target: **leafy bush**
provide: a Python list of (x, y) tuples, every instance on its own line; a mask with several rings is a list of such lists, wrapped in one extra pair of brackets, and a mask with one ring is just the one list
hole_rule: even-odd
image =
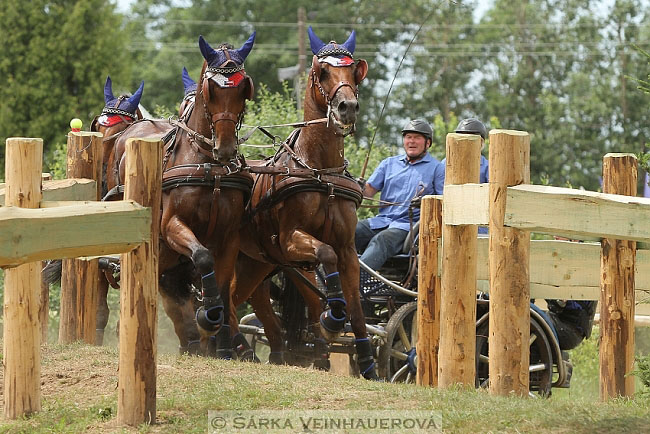
[(646, 388), (650, 388), (650, 355), (640, 355), (635, 357), (637, 366), (634, 374), (639, 378), (641, 382)]

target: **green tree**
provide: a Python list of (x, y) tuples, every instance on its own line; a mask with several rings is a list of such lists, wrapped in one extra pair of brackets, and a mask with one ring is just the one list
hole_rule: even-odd
[[(65, 134), (69, 129), (69, 120), (75, 117), (81, 118), (87, 128), (93, 115), (98, 113), (104, 103), (102, 90), (105, 78), (109, 71), (116, 82), (125, 80), (130, 66), (123, 62), (126, 36), (121, 30), (121, 17), (114, 12), (114, 5), (101, 0), (36, 0), (28, 2), (16, 0), (6, 0), (0, 3), (0, 32), (3, 36), (3, 45), (0, 51), (0, 75), (4, 82), (0, 89), (0, 150), (4, 149), (6, 138), (15, 136), (43, 138), (46, 152), (65, 141)], [(4, 151), (0, 163), (0, 173), (4, 172)]]

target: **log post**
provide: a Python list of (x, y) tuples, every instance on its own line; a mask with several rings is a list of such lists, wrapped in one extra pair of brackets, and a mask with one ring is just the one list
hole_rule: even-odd
[(119, 349), (118, 406), (118, 423), (135, 426), (143, 423), (155, 424), (156, 412), (156, 371), (157, 349), (156, 341), (158, 289), (158, 245), (160, 218), (162, 167), (162, 143), (156, 139), (128, 139), (126, 146), (126, 166), (125, 199), (135, 201), (151, 209), (151, 240), (142, 244), (132, 251), (121, 256), (121, 271)]
[[(600, 362), (600, 398), (604, 401), (619, 396), (634, 396), (634, 376), (629, 374), (633, 371), (635, 340), (634, 328), (635, 308), (635, 276), (636, 242), (612, 239), (601, 239), (600, 320), (601, 339), (599, 356)], [(633, 154), (606, 154), (603, 160), (603, 193), (637, 196), (637, 157)]]
[[(465, 225), (453, 226), (444, 224), (442, 228), (442, 252), (441, 305), (440, 312), (441, 322), (439, 356), (439, 387), (448, 387), (454, 384), (460, 384), (473, 387), (475, 383), (476, 311), (476, 291), (477, 245), (478, 225)], [(446, 140), (446, 166), (445, 185), (455, 184), (478, 183), (480, 178), (480, 160), (481, 140), (480, 136), (449, 133)]]
[[(60, 310), (59, 344), (67, 344), (82, 338), (86, 343), (93, 344), (95, 340), (96, 316), (98, 299), (97, 294), (97, 284), (99, 277), (98, 260), (92, 260), (64, 259), (62, 263)], [(67, 146), (67, 178), (84, 178), (96, 180), (97, 189), (96, 200), (101, 199), (102, 142), (100, 133), (86, 132), (69, 132)]]
[(442, 201), (432, 196), (425, 196), (421, 202), (420, 230), (418, 274), (418, 291), (417, 322), (418, 338), (416, 343), (417, 365), (416, 384), (424, 386), (438, 386), (438, 358), (440, 334), (440, 310), (441, 284), (438, 269), (438, 258), (439, 240), (442, 235)]
[[(41, 355), (40, 351), (41, 335), (39, 316), (41, 271), (41, 261), (29, 263), (5, 270), (3, 349), (4, 381), (3, 395), (4, 399), (4, 416), (9, 419), (16, 419), (40, 410), (41, 406), (40, 379), (41, 367)], [(11, 206), (27, 208), (38, 208), (41, 200), (41, 181), (43, 142), (41, 138), (7, 138), (6, 143), (6, 173), (5, 206)]]
[(530, 183), (530, 136), (526, 132), (507, 130), (492, 130), (490, 133), (489, 164), (489, 274), (490, 284), (489, 325), (489, 386), (490, 394), (503, 396), (513, 394), (527, 397), (529, 385), (530, 289), (529, 269), (530, 253), (530, 232), (504, 227), (506, 200), (506, 187)]

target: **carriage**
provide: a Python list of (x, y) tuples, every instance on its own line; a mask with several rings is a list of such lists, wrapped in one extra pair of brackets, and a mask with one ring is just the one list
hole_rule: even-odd
[[(370, 335), (379, 375), (384, 381), (414, 383), (416, 375), (417, 305), (417, 225), (407, 238), (401, 253), (389, 259), (380, 270), (374, 270), (360, 261), (360, 290), (367, 330)], [(529, 386), (530, 394), (545, 397), (549, 396), (553, 387), (567, 387), (571, 368), (559, 346), (557, 334), (547, 314), (532, 302), (530, 312), (530, 341)], [(343, 335), (325, 347), (308, 330), (304, 330), (299, 343), (287, 343), (293, 355), (286, 360), (305, 367), (313, 363), (315, 367), (323, 368), (323, 352), (349, 354), (352, 371), (357, 364), (352, 362), (355, 354), (353, 338)], [(476, 387), (488, 387), (489, 357), (488, 335), (489, 295), (480, 291), (477, 295), (476, 324)], [(253, 348), (259, 351), (261, 346), (268, 344), (263, 329), (253, 313), (242, 316), (240, 328), (248, 337)], [(278, 298), (284, 288), (280, 286), (273, 292)], [(285, 269), (284, 273), (296, 273)], [(320, 276), (318, 282), (322, 289)]]

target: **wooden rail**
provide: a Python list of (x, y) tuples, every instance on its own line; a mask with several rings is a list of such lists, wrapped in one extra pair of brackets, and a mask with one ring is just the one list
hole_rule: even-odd
[[(650, 242), (650, 199), (636, 197), (636, 158), (629, 154), (608, 154), (604, 160), (604, 193), (545, 186), (527, 185), (526, 160), (528, 153), (525, 133), (508, 131), (491, 131), (490, 184), (446, 185), (443, 200), (443, 233), (448, 226), (490, 225), (490, 239), (480, 238), (471, 250), (477, 261), (475, 277), (478, 291), (490, 292), (490, 389), (492, 393), (527, 395), (528, 367), (527, 341), (528, 325), (528, 304), (530, 299), (559, 299), (600, 300), (600, 315), (602, 342), (600, 347), (601, 399), (633, 395), (632, 369), (634, 345), (634, 323), (639, 314), (650, 315), (650, 304), (637, 304), (641, 300), (650, 301), (650, 250), (636, 250), (635, 241)], [(587, 240), (583, 243), (551, 240), (529, 241), (531, 231)], [(419, 270), (427, 276), (418, 289), (435, 303), (435, 280), (428, 270)], [(442, 275), (460, 264), (443, 262), (440, 250), (436, 272)], [(437, 349), (418, 344), (418, 354), (429, 360)], [(434, 385), (430, 373), (423, 373), (422, 384)], [(435, 342), (423, 329), (425, 323), (420, 323), (419, 335)], [(420, 304), (418, 314), (426, 307), (431, 318), (430, 302)], [(444, 324), (450, 314), (441, 312), (440, 321)], [(421, 252), (432, 248), (421, 243)], [(459, 374), (454, 381), (463, 383), (463, 377)], [(446, 363), (438, 353), (438, 365)], [(429, 321), (429, 327), (435, 327), (435, 321)], [(435, 366), (430, 360), (425, 366)], [(465, 342), (461, 337), (456, 343)], [(502, 277), (500, 271), (507, 271)]]

